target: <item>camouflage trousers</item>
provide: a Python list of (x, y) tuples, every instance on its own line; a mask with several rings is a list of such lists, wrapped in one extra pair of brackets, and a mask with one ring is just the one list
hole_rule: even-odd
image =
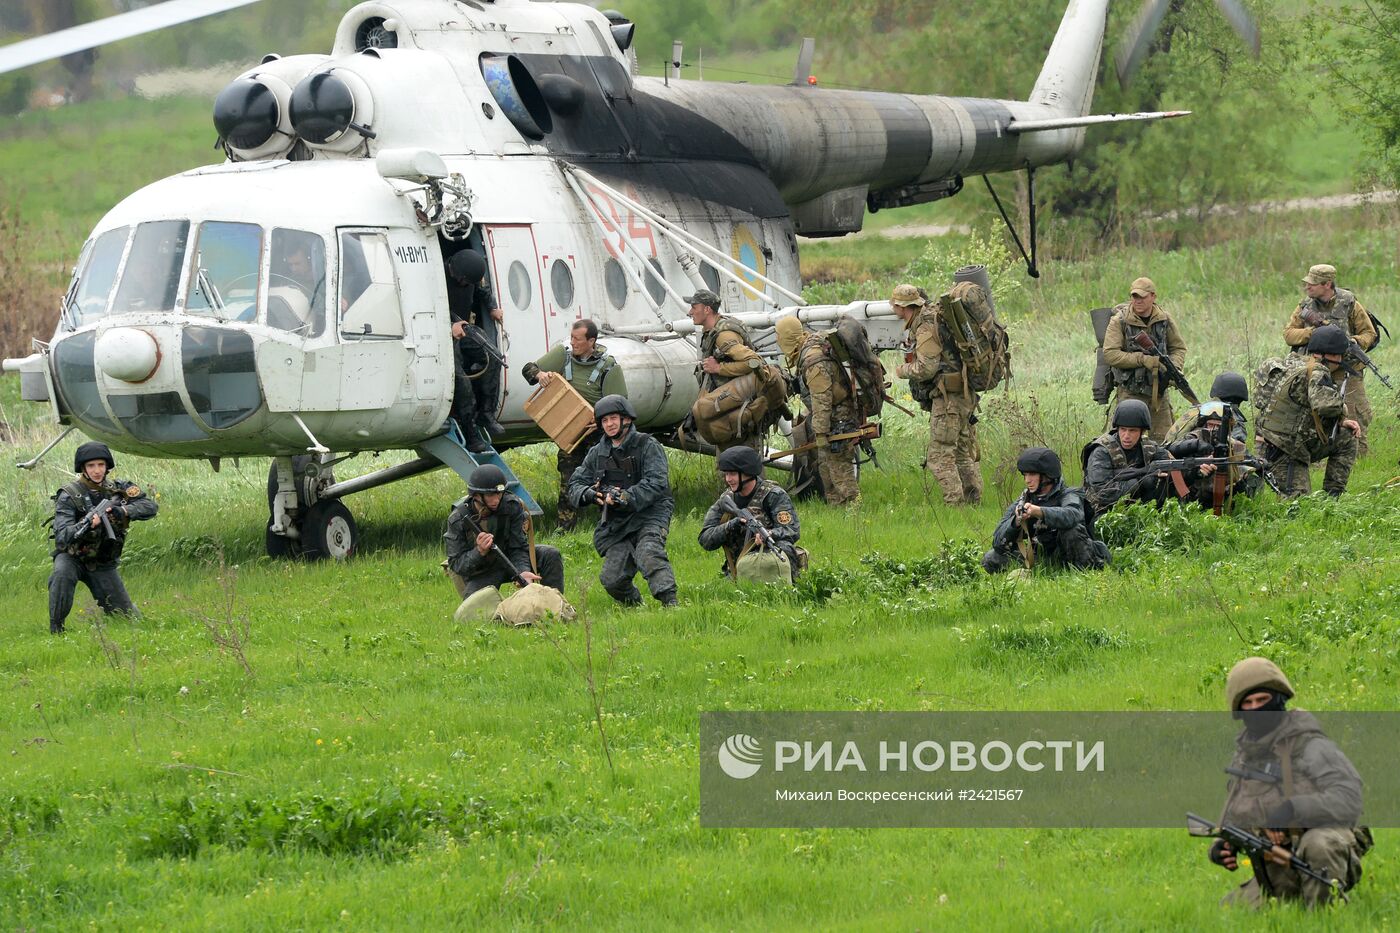
[(1370, 401), (1367, 395), (1364, 378), (1353, 377), (1348, 382), (1345, 400), (1345, 413), (1346, 417), (1356, 420), (1362, 429), (1357, 439), (1357, 458), (1364, 457), (1369, 453), (1368, 430), (1374, 416)]
[[(1296, 846), (1296, 854), (1314, 868), (1326, 871), (1328, 877), (1342, 880), (1344, 888), (1353, 886), (1361, 877), (1361, 853), (1352, 830), (1340, 828), (1316, 828), (1304, 831)], [(1302, 900), (1309, 908), (1325, 904), (1331, 897), (1331, 887), (1307, 878), (1290, 868), (1266, 862), (1265, 867), (1273, 896), (1283, 900)], [(1227, 906), (1246, 906), (1257, 908), (1264, 905), (1265, 897), (1257, 878), (1251, 878), (1223, 898), (1221, 904)]]
[(617, 601), (625, 605), (639, 605), (642, 601), (641, 593), (632, 581), (639, 570), (645, 579), (653, 597), (664, 604), (675, 601), (677, 589), (677, 583), (666, 549), (667, 528), (648, 526), (638, 533), (616, 542), (605, 551), (599, 579), (606, 591)]
[(54, 557), (53, 569), (48, 582), (49, 598), (50, 632), (63, 633), (66, 620), (72, 608), (77, 584), (82, 581), (105, 614), (119, 613), (136, 614), (137, 610), (129, 596), (116, 566), (89, 568), (81, 561), (67, 553), (61, 552)]
[(842, 444), (842, 452), (833, 452), (826, 446), (815, 449), (818, 471), (826, 502), (832, 505), (858, 504), (860, 497), (860, 493), (853, 456), (852, 444), (848, 443)]
[[(1294, 459), (1265, 439), (1258, 439), (1258, 453), (1269, 461), (1271, 473), (1277, 486), (1286, 498), (1311, 494), (1312, 490), (1310, 471), (1311, 464), (1306, 460)], [(1336, 440), (1333, 444), (1327, 457), (1322, 490), (1333, 496), (1340, 496), (1346, 489), (1350, 474), (1357, 460), (1357, 438), (1344, 428), (1339, 428)]]
[(975, 393), (965, 397), (960, 394), (935, 395), (932, 400), (930, 432), (925, 464), (941, 487), (944, 503), (949, 505), (976, 504), (980, 502), (982, 491), (980, 456), (975, 425), (972, 421), (979, 399)]
[[(1125, 400), (1131, 399), (1143, 402), (1149, 409), (1152, 426), (1148, 434), (1149, 438), (1156, 441), (1164, 440), (1174, 421), (1171, 405), (1164, 390), (1160, 395), (1155, 404), (1150, 395), (1139, 395), (1128, 392), (1124, 387), (1118, 387), (1114, 409)], [(1110, 413), (1109, 424), (1111, 425), (1112, 418)]]
[(596, 428), (576, 445), (572, 452), (566, 452), (561, 448), (557, 454), (557, 467), (559, 474), (560, 484), (556, 510), (556, 530), (563, 532), (571, 531), (576, 526), (578, 515), (577, 507), (570, 502), (568, 495), (568, 484), (576, 469), (581, 466), (588, 452), (597, 442), (602, 433)]

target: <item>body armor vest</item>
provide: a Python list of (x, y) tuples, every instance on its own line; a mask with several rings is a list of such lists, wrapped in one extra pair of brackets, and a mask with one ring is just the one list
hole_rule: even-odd
[[(1120, 325), (1123, 332), (1123, 346), (1129, 348), (1134, 347), (1137, 334), (1147, 333), (1161, 350), (1166, 354), (1167, 348), (1168, 321), (1164, 316), (1145, 327), (1129, 323), (1126, 313), (1120, 316)], [(1128, 369), (1113, 368), (1115, 383), (1132, 394), (1140, 396), (1151, 396), (1153, 391), (1152, 373), (1144, 367)]]

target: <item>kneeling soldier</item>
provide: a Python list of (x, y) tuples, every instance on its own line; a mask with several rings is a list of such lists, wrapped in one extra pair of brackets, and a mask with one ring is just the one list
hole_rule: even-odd
[(1112, 431), (1101, 436), (1085, 447), (1081, 456), (1084, 473), (1084, 497), (1100, 515), (1121, 499), (1132, 501), (1149, 501), (1164, 494), (1164, 480), (1155, 473), (1140, 475), (1141, 468), (1154, 461), (1169, 459), (1169, 453), (1145, 436), (1153, 423), (1147, 404), (1135, 399), (1125, 399), (1115, 408), (1112, 419)]
[[(748, 579), (752, 582), (791, 582), (797, 575), (800, 565), (796, 543), (800, 536), (799, 520), (788, 493), (780, 486), (762, 477), (763, 461), (758, 452), (750, 447), (736, 447), (721, 452), (716, 459), (716, 467), (722, 474), (729, 490), (707, 512), (699, 536), (699, 544), (707, 551), (724, 549), (727, 573), (736, 580)], [(758, 567), (749, 575), (748, 562), (741, 563), (741, 558), (764, 551), (786, 567), (787, 581), (769, 580)]]
[[(1249, 399), (1248, 385), (1244, 376), (1227, 370), (1219, 374), (1212, 383), (1210, 393), (1212, 400), (1226, 403), (1230, 410), (1230, 436), (1247, 446), (1248, 440), (1246, 428), (1247, 421), (1241, 409), (1241, 404)], [(1188, 409), (1170, 428), (1163, 443), (1170, 447), (1200, 426), (1201, 404)]]
[[(1316, 718), (1306, 711), (1285, 709), (1295, 693), (1284, 673), (1270, 660), (1253, 656), (1237, 663), (1227, 676), (1226, 691), (1230, 711), (1244, 723), (1231, 766), (1228, 794), (1220, 822), (1235, 824), (1285, 848), (1310, 867), (1337, 881), (1342, 892), (1354, 886), (1361, 877), (1361, 858), (1372, 845), (1370, 830), (1356, 825), (1362, 813), (1362, 780), (1346, 756), (1323, 732)], [(1266, 898), (1300, 900), (1311, 907), (1328, 902), (1338, 890), (1267, 856), (1251, 860), (1255, 876), (1225, 898), (1225, 903), (1260, 906)], [(1209, 849), (1209, 860), (1231, 871), (1238, 869), (1238, 853), (1222, 838)]]
[(1093, 536), (1085, 504), (1078, 489), (1065, 487), (1062, 482), (1062, 464), (1058, 455), (1046, 447), (1027, 448), (1017, 459), (1017, 469), (1024, 475), (1025, 493), (1008, 507), (994, 534), (993, 546), (983, 557), (982, 566), (989, 573), (1005, 572), (1017, 564), (1031, 570), (1035, 564), (1081, 569), (1101, 569), (1109, 562), (1107, 546)]
[(49, 581), (50, 633), (62, 634), (78, 582), (83, 582), (104, 612), (137, 613), (118, 570), (130, 521), (148, 520), (157, 514), (157, 502), (145, 496), (139, 487), (127, 481), (109, 478), (108, 472), (116, 466), (109, 448), (102, 443), (86, 442), (76, 450), (74, 464), (77, 479), (64, 485), (55, 496), (53, 569)]
[(618, 395), (603, 396), (594, 408), (595, 419), (605, 435), (589, 451), (569, 482), (569, 496), (576, 507), (599, 505), (603, 513), (594, 533), (594, 547), (604, 560), (599, 580), (612, 598), (626, 605), (640, 605), (642, 596), (632, 580), (640, 570), (654, 598), (665, 607), (677, 604), (677, 583), (665, 548), (674, 506), (665, 451), (656, 439), (635, 429), (636, 412), (628, 400)]
[[(1202, 458), (1228, 456), (1237, 461), (1242, 461), (1248, 455), (1244, 441), (1236, 437), (1234, 431), (1224, 427), (1227, 421), (1233, 421), (1233, 407), (1222, 401), (1212, 401), (1193, 408), (1197, 415), (1197, 426), (1167, 447), (1173, 458)], [(1182, 502), (1192, 502), (1207, 508), (1225, 505), (1225, 501), (1235, 495), (1254, 495), (1264, 486), (1263, 480), (1254, 468), (1241, 465), (1219, 466), (1215, 464), (1202, 464), (1195, 475), (1184, 478), (1188, 491)]]
[(1293, 363), (1292, 368), (1283, 376), (1256, 427), (1259, 453), (1270, 462), (1274, 479), (1286, 497), (1311, 493), (1310, 463), (1327, 460), (1323, 488), (1331, 496), (1343, 494), (1358, 456), (1358, 439), (1362, 430), (1360, 423), (1346, 415), (1346, 400), (1338, 384), (1351, 382), (1343, 360), (1350, 344), (1346, 333), (1334, 325), (1324, 325), (1312, 331), (1305, 356)]
[(463, 580), (463, 598), (485, 588), (515, 582), (518, 586), (538, 582), (562, 592), (564, 587), (564, 565), (561, 553), (555, 547), (534, 544), (531, 516), (521, 500), (507, 489), (506, 476), (498, 466), (487, 464), (475, 468), (469, 476), (469, 495), (454, 504), (445, 536), (448, 570)]

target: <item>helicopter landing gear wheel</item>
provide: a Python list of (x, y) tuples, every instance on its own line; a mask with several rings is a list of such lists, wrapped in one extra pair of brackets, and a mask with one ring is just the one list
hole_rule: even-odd
[(306, 513), (301, 523), (300, 549), (303, 557), (310, 560), (332, 559), (344, 560), (352, 556), (358, 543), (357, 528), (354, 518), (347, 507), (338, 500), (323, 500), (312, 506)]

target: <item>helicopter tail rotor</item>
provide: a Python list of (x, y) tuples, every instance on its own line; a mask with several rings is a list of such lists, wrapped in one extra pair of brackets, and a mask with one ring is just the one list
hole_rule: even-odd
[[(1180, 4), (1181, 0), (1145, 0), (1119, 47), (1115, 60), (1117, 74), (1121, 87), (1128, 84), (1151, 51), (1162, 23), (1167, 13)], [(1239, 0), (1214, 0), (1218, 9), (1255, 57), (1259, 55), (1261, 46), (1259, 29), (1253, 17)]]

